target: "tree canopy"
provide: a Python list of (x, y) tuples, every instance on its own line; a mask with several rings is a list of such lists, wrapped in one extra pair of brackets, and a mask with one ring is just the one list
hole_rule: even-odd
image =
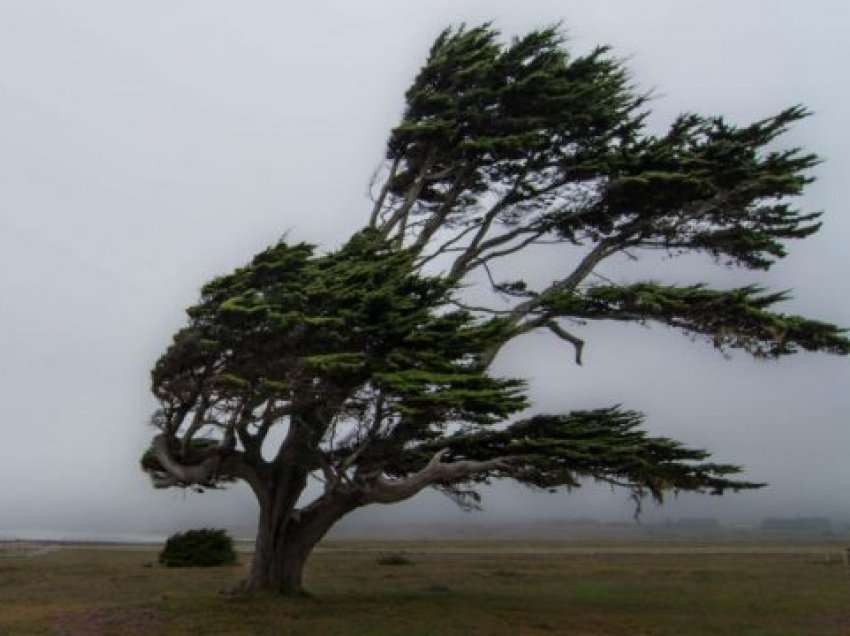
[[(587, 477), (627, 489), (637, 499), (682, 490), (719, 494), (763, 485), (737, 478), (739, 467), (710, 461), (708, 452), (644, 432), (642, 415), (619, 406), (515, 418), (529, 407), (523, 379), (494, 377), (489, 368), (502, 346), (523, 333), (545, 328), (570, 344), (580, 365), (585, 344), (576, 328), (591, 320), (657, 322), (708, 340), (721, 351), (736, 348), (770, 359), (800, 351), (850, 352), (846, 331), (834, 325), (773, 310), (789, 296), (754, 285), (730, 289), (673, 285), (651, 280), (631, 284), (600, 283), (593, 271), (608, 257), (660, 249), (672, 256), (702, 251), (724, 265), (759, 271), (786, 256), (788, 240), (805, 238), (820, 229), (819, 214), (800, 211), (791, 202), (809, 182), (818, 157), (797, 148), (779, 149), (775, 142), (788, 127), (809, 114), (799, 105), (742, 127), (718, 117), (683, 114), (661, 135), (646, 132), (648, 96), (635, 90), (623, 64), (604, 46), (574, 57), (556, 28), (541, 29), (505, 44), (492, 26), (448, 28), (437, 39), (408, 92), (401, 122), (390, 132), (385, 161), (373, 184), (373, 205), (363, 227), (338, 250), (321, 255), (314, 246), (279, 241), (246, 265), (203, 286), (200, 301), (188, 309), (189, 320), (152, 370), (153, 392), (161, 406), (151, 420), (159, 431), (141, 462), (157, 487), (213, 488), (237, 478), (249, 482), (262, 509), (252, 586), (301, 587), (287, 564), (299, 561), (337, 519), (359, 506), (405, 500), (427, 487), (438, 488), (464, 506), (477, 505), (479, 484), (504, 477), (537, 488), (576, 487)], [(549, 283), (537, 289), (521, 277), (497, 281), (490, 265), (546, 244), (566, 255), (551, 266)], [(476, 306), (466, 303), (466, 285), (481, 270), (502, 303)], [(309, 504), (299, 500), (310, 475), (324, 482), (324, 492)], [(275, 426), (286, 433), (268, 437)]]

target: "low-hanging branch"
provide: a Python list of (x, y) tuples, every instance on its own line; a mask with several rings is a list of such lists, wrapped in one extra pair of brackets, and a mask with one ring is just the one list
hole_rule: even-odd
[(471, 462), (483, 466), (493, 462), (488, 468), (469, 475), (470, 480), (479, 481), (494, 477), (509, 478), (537, 488), (580, 487), (580, 478), (590, 478), (626, 488), (638, 494), (648, 493), (661, 502), (665, 493), (683, 490), (721, 494), (725, 491), (759, 488), (766, 484), (732, 479), (732, 475), (742, 471), (738, 466), (705, 462), (709, 452), (690, 448), (668, 438), (649, 436), (642, 428), (643, 416), (636, 412), (612, 407), (587, 411), (577, 411), (564, 415), (539, 415), (515, 423), (501, 430), (463, 432), (410, 450), (390, 463), (390, 471), (401, 473), (420, 462), (437, 445), (442, 446), (441, 456), (454, 462)]
[(537, 308), (545, 314), (595, 320), (611, 320), (641, 322), (655, 321), (680, 329), (685, 333), (705, 335), (718, 349), (741, 348), (757, 357), (776, 357), (793, 353), (798, 350), (823, 351), (843, 355), (850, 353), (847, 330), (825, 322), (769, 311), (770, 307), (788, 299), (788, 292), (770, 293), (755, 285), (727, 290), (713, 290), (703, 285), (675, 286), (652, 283), (637, 283), (625, 286), (596, 285), (579, 292), (551, 296)]

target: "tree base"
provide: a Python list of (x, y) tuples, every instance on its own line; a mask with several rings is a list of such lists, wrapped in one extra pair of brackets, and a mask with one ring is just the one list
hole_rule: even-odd
[(284, 584), (265, 583), (253, 582), (249, 579), (246, 579), (229, 589), (222, 590), (220, 593), (225, 596), (236, 599), (239, 598), (247, 598), (257, 596), (268, 596), (281, 597), (295, 599), (313, 599), (316, 597), (300, 585), (296, 586)]

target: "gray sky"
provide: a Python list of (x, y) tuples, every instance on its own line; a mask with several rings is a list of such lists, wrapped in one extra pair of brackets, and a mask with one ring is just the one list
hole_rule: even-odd
[[(4, 431), (0, 460), (0, 533), (32, 531), (119, 533), (212, 524), (251, 525), (256, 510), (246, 488), (202, 495), (154, 491), (136, 463), (153, 432), (145, 423), (155, 403), (148, 393), (148, 371), (175, 332), (203, 282), (240, 264), (289, 229), (291, 238), (334, 248), (367, 220), (366, 185), (402, 108), (402, 96), (436, 34), (447, 24), (493, 19), (507, 36), (562, 19), (576, 50), (607, 42), (628, 59), (637, 85), (657, 92), (651, 126), (660, 129), (682, 110), (725, 115), (742, 124), (801, 101), (817, 113), (786, 136), (785, 143), (805, 146), (826, 158), (802, 205), (827, 212), (822, 232), (791, 247), (791, 256), (766, 275), (725, 270), (703, 257), (605, 265), (604, 274), (624, 281), (645, 275), (674, 282), (706, 281), (723, 286), (757, 282), (796, 293), (784, 309), (850, 326), (847, 272), (850, 223), (842, 201), (850, 164), (848, 97), (842, 63), (850, 57), (850, 6), (843, 0), (802, 3), (756, 2), (533, 2), (383, 1), (293, 3), (155, 0), (139, 3), (104, 0), (5, 0), (0, 7), (0, 424)], [(536, 411), (558, 411), (618, 403), (647, 412), (650, 430), (715, 450), (717, 459), (745, 464), (750, 478), (772, 483), (768, 490), (719, 498), (686, 496), (645, 512), (648, 519), (699, 515), (748, 522), (770, 514), (827, 514), (850, 518), (849, 361), (822, 355), (795, 356), (777, 363), (755, 362), (741, 353), (728, 362), (706, 346), (660, 328), (594, 326), (589, 329), (585, 368), (573, 367), (569, 349), (544, 334), (514, 342), (497, 361), (496, 371), (529, 377)], [(538, 495), (510, 485), (489, 491), (480, 521), (534, 516), (628, 519), (632, 510), (624, 494), (595, 487), (574, 494)], [(427, 494), (401, 506), (357, 513), (392, 520), (456, 520), (461, 514), (439, 496)], [(523, 260), (531, 278), (555, 256)]]

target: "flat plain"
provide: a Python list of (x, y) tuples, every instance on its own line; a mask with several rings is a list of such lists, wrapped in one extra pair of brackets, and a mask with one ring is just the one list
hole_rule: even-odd
[(0, 634), (86, 635), (326, 635), (422, 636), (487, 635), (637, 635), (850, 636), (850, 570), (844, 561), (844, 544), (770, 545), (721, 544), (603, 544), (548, 542), (345, 542), (323, 543), (308, 564), (306, 582), (311, 598), (285, 599), (264, 595), (247, 598), (227, 593), (243, 575), (251, 556), (242, 552), (238, 566), (206, 569), (167, 569), (156, 564), (157, 546), (7, 544), (0, 546)]

